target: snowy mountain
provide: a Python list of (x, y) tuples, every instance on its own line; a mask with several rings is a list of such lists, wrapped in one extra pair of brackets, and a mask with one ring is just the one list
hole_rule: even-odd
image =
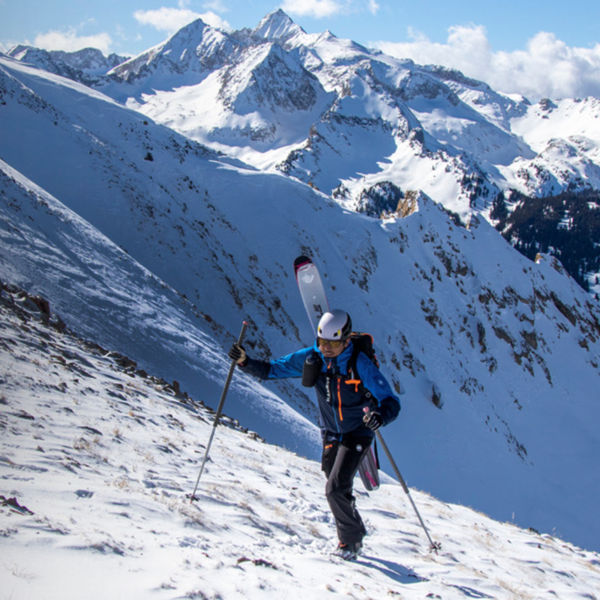
[(364, 552), (355, 563), (329, 557), (336, 533), (323, 494), (323, 478), (318, 464), (269, 444), (225, 418), (216, 430), (209, 461), (192, 504), (190, 498), (215, 415), (200, 402), (205, 397), (190, 398), (163, 380), (133, 367), (124, 357), (74, 335), (44, 303), (11, 286), (0, 288), (1, 440), (0, 470), (3, 484), (0, 494), (0, 579), (5, 597), (25, 599), (181, 598), (278, 599), (293, 589), (294, 595), (309, 599), (402, 597), (407, 599), (522, 598), (596, 598), (600, 583), (600, 556), (551, 536), (493, 520), (468, 508), (442, 502), (414, 489), (411, 494), (441, 550), (433, 554), (401, 487), (389, 481), (368, 495), (357, 482), (356, 496), (368, 529)]
[[(307, 34), (279, 9), (266, 17), (254, 30), (225, 33), (196, 20), (162, 44), (114, 69), (111, 74), (124, 82), (119, 88), (112, 80), (107, 93), (120, 99), (134, 97), (138, 109), (203, 143), (224, 145), (232, 153), (245, 151), (245, 160), (253, 164), (276, 166), (330, 194), (335, 190), (353, 206), (360, 193), (381, 181), (390, 181), (403, 190), (422, 190), (460, 215), (467, 215), (474, 206), (483, 210), (499, 192), (511, 188), (528, 195), (549, 195), (571, 188), (599, 187), (598, 159), (600, 135), (597, 124), (600, 103), (597, 99), (563, 100), (558, 104), (545, 100), (532, 106), (525, 98), (511, 98), (495, 92), (485, 84), (440, 67), (415, 65), (412, 61), (395, 59), (327, 33)], [(264, 125), (247, 120), (262, 115), (266, 123), (295, 121), (302, 124), (301, 138), (293, 140), (271, 136), (265, 146)], [(283, 164), (276, 163), (272, 153), (275, 149), (288, 152)], [(211, 101), (214, 114), (193, 110)], [(232, 139), (222, 139), (223, 120), (227, 121)], [(440, 172), (424, 178), (425, 169)], [(252, 88), (270, 92), (252, 95)], [(129, 88), (135, 81), (135, 95)], [(295, 142), (293, 151), (286, 147)]]
[[(264, 170), (274, 169), (312, 185), (347, 208), (376, 215), (394, 208), (405, 195), (420, 190), (467, 221), (472, 211), (488, 218), (494, 201), (504, 198), (510, 211), (513, 192), (529, 198), (600, 190), (600, 100), (592, 98), (530, 103), (524, 98), (508, 97), (456, 71), (397, 59), (336, 37), (331, 33), (307, 34), (280, 9), (265, 17), (256, 28), (230, 32), (221, 31), (198, 20), (186, 26), (163, 43), (110, 69), (104, 78), (92, 82), (97, 89), (198, 142)], [(571, 273), (585, 287), (600, 294), (595, 256), (584, 256)], [(12, 54), (39, 67), (91, 84), (81, 78), (17, 51)], [(564, 248), (561, 236), (555, 236), (547, 251), (562, 259)], [(600, 233), (596, 228), (589, 237), (592, 245)], [(536, 239), (540, 250), (546, 251), (543, 243)]]
[(8, 56), (56, 74), (90, 85), (97, 83), (110, 70), (125, 61), (126, 57), (111, 53), (107, 58), (100, 50), (93, 48), (86, 48), (75, 52), (57, 51), (49, 51), (25, 45), (17, 45), (8, 52)]
[[(255, 29), (225, 34), (198, 21), (181, 30), (158, 49), (150, 50), (112, 72), (127, 83), (105, 87), (107, 93), (152, 117), (189, 137), (263, 169), (276, 168), (319, 189), (352, 210), (378, 211), (382, 185), (386, 189), (384, 207), (395, 206), (407, 191), (421, 190), (466, 220), (473, 210), (487, 215), (493, 201), (500, 195), (509, 198), (513, 190), (528, 197), (543, 197), (600, 188), (600, 100), (593, 98), (542, 102), (532, 105), (524, 98), (509, 98), (457, 72), (434, 66), (421, 66), (376, 52), (330, 34), (308, 35), (280, 10), (268, 15)], [(599, 270), (589, 271), (579, 282), (593, 286)], [(561, 238), (556, 238), (551, 251), (561, 257)], [(135, 73), (135, 93), (130, 87)]]
[[(178, 383), (178, 387), (214, 406), (228, 366), (226, 351), (246, 318), (251, 324), (246, 348), (255, 356), (277, 356), (312, 342), (291, 270), (292, 261), (301, 253), (312, 253), (323, 273), (333, 306), (348, 308), (357, 328), (373, 333), (385, 374), (402, 395), (403, 411), (385, 434), (409, 482), (445, 501), (472, 506), (497, 518), (558, 535), (585, 548), (597, 549), (599, 536), (596, 501), (600, 488), (597, 459), (600, 442), (597, 395), (600, 360), (600, 311), (597, 303), (572, 280), (557, 261), (545, 254), (535, 263), (518, 254), (483, 218), (473, 215), (467, 228), (423, 192), (403, 193), (400, 212), (379, 220), (350, 210), (329, 196), (276, 170), (261, 170), (200, 144), (81, 84), (2, 56), (0, 63), (1, 190), (0, 279), (46, 297), (72, 330), (137, 362), (137, 368)], [(227, 413), (265, 438), (310, 458), (318, 456), (313, 400), (297, 382), (260, 385), (246, 377), (238, 376), (227, 400)], [(286, 66), (289, 57), (271, 47), (255, 61), (259, 72), (274, 57)], [(332, 92), (313, 74), (303, 75), (319, 102)], [(274, 95), (270, 107), (276, 112), (287, 95)], [(286, 38), (290, 44), (303, 33), (294, 28)], [(252, 38), (250, 31), (231, 36), (232, 41)], [(247, 98), (263, 89), (258, 83)]]

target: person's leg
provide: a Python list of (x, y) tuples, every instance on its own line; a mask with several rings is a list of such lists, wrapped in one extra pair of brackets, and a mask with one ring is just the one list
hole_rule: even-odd
[(352, 493), (353, 481), (360, 462), (368, 448), (371, 440), (367, 439), (346, 440), (332, 448), (327, 456), (327, 461), (323, 460), (323, 469), (328, 477), (326, 488), (326, 495), (330, 508), (335, 519), (340, 544), (356, 544), (361, 542), (366, 532), (365, 527), (355, 505), (355, 499)]

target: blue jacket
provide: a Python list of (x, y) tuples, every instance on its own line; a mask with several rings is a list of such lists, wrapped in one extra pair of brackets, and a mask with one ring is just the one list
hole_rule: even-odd
[[(352, 355), (353, 349), (352, 343), (336, 358), (326, 359), (319, 350), (316, 344), (311, 347), (307, 347), (270, 362), (249, 359), (242, 369), (262, 379), (275, 379), (295, 377), (302, 377), (305, 360), (311, 353), (316, 353), (322, 361), (322, 368), (314, 386), (316, 392), (320, 414), (320, 425), (325, 439), (341, 439), (343, 434), (352, 433), (360, 436), (371, 437), (375, 434), (363, 424), (364, 408), (376, 409), (381, 413), (384, 425), (394, 420), (400, 411), (400, 404), (392, 389), (375, 364), (363, 353), (358, 354), (356, 362), (356, 374), (360, 379), (354, 379), (348, 371), (348, 363)], [(365, 396), (366, 389), (371, 393), (370, 397)]]

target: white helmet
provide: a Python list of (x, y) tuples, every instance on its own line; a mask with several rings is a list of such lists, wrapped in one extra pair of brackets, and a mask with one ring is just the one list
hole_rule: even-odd
[(329, 312), (325, 312), (319, 320), (317, 331), (318, 337), (327, 340), (344, 340), (349, 337), (352, 330), (352, 323), (349, 314), (342, 310), (336, 309)]

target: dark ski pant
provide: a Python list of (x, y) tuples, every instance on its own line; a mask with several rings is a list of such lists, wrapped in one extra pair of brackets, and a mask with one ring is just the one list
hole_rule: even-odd
[(339, 541), (344, 544), (350, 544), (360, 542), (367, 532), (355, 505), (355, 499), (352, 493), (354, 478), (361, 460), (367, 451), (372, 441), (369, 437), (345, 435), (341, 441), (324, 441), (322, 460), (322, 469), (327, 477), (326, 496), (336, 524)]

